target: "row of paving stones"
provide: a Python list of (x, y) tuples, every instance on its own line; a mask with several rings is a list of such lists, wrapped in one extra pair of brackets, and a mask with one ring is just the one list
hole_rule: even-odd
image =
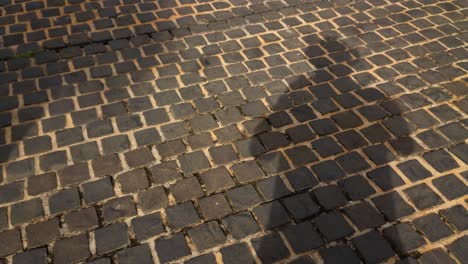
[[(104, 42), (114, 39), (128, 38), (137, 35), (151, 34), (157, 31), (165, 31), (170, 30), (179, 35), (184, 35), (188, 29), (198, 32), (226, 27), (228, 19), (238, 18), (239, 16), (248, 17), (250, 22), (258, 20), (257, 14), (274, 11), (306, 3), (312, 1), (270, 1), (266, 2), (258, 1), (197, 1), (193, 0), (171, 1), (164, 1), (153, 3), (134, 1), (105, 1), (101, 3), (84, 1), (69, 1), (55, 0), (45, 3), (48, 8), (44, 8), (44, 3), (40, 1), (11, 4), (6, 2), (0, 9), (5, 14), (0, 21), (0, 32), (5, 46), (16, 46), (16, 54), (25, 54), (40, 51), (42, 47), (49, 49), (57, 49), (69, 45), (75, 46), (87, 44), (91, 42)], [(4, 50), (1, 56), (5, 58), (14, 56), (15, 50)], [(330, 7), (330, 3), (320, 3), (321, 7)], [(41, 11), (28, 10), (33, 6)]]
[[(274, 27), (260, 42), (282, 42), (281, 48), (292, 49), (307, 47), (300, 55), (280, 52), (258, 57), (267, 63), (258, 67), (259, 62), (243, 63), (246, 58), (231, 62), (237, 67), (229, 67), (227, 59), (207, 71), (215, 77), (201, 80), (202, 84), (183, 93), (185, 83), (173, 84), (169, 79), (144, 86), (125, 87), (127, 95), (104, 107), (102, 102), (110, 103), (104, 92), (95, 93), (102, 99), (89, 106), (91, 115), (80, 122), (74, 113), (51, 117), (50, 105), (39, 105), (44, 111), (34, 118), (32, 134), (23, 134), (13, 126), (5, 129), (3, 182), (0, 186), (1, 222), (0, 244), (7, 261), (26, 262), (35, 259), (65, 263), (113, 255), (121, 262), (166, 262), (182, 259), (194, 263), (209, 263), (221, 259), (226, 263), (252, 262), (254, 257), (268, 264), (319, 248), (312, 256), (339, 263), (363, 260), (370, 263), (409, 256), (425, 261), (464, 262), (466, 243), (466, 210), (462, 204), (466, 193), (466, 130), (463, 119), (467, 114), (462, 81), (459, 72), (464, 65), (455, 62), (466, 54), (466, 48), (441, 36), (432, 42), (421, 44), (427, 39), (407, 37), (406, 45), (399, 46), (409, 55), (400, 58), (383, 54), (387, 49), (375, 44), (374, 35), (359, 35), (358, 46), (367, 43), (368, 51), (350, 52), (340, 41), (316, 39), (314, 28), (303, 24), (311, 23), (320, 30), (337, 26), (339, 32), (343, 25), (314, 19), (297, 23), (295, 32), (304, 42), (275, 33)], [(394, 70), (405, 77), (383, 75), (379, 70), (419, 55), (418, 48), (430, 59), (419, 63), (412, 61), (414, 69), (407, 72), (395, 66)], [(241, 28), (226, 31), (231, 40), (262, 33)], [(448, 20), (441, 20), (441, 32), (463, 40)], [(111, 91), (106, 81), (84, 81), (76, 87), (91, 85)], [(241, 41), (225, 45), (235, 47), (233, 52), (249, 47)], [(44, 131), (45, 120), (59, 123), (55, 129)], [(281, 65), (299, 65), (272, 70), (278, 58), (284, 61)], [(217, 75), (216, 68), (226, 68), (225, 72), (238, 78)], [(306, 254), (295, 261), (309, 263), (313, 260)], [(149, 96), (123, 100), (142, 91)], [(75, 105), (79, 97), (71, 92), (67, 96)], [(11, 112), (15, 123), (21, 112), (20, 108)], [(393, 3), (389, 9), (399, 13), (402, 6)], [(166, 46), (177, 45), (177, 40), (168, 40)], [(377, 84), (396, 77), (398, 82)], [(211, 252), (190, 260), (190, 255)], [(434, 2), (427, 10), (437, 13)], [(99, 258), (98, 262), (108, 263), (110, 258)], [(111, 42), (101, 45), (111, 51)], [(134, 81), (132, 69), (126, 77)], [(266, 71), (249, 75), (258, 68)], [(360, 59), (359, 64), (349, 64), (354, 59)], [(456, 18), (449, 9), (445, 15)], [(35, 157), (16, 161), (22, 156)], [(290, 29), (276, 29), (286, 34)], [(269, 78), (286, 80), (269, 82)], [(319, 31), (322, 38), (330, 35)], [(344, 42), (351, 47), (355, 41)], [(129, 111), (139, 114), (126, 116)], [(54, 95), (47, 91), (47, 99)], [(409, 0), (404, 6), (413, 6)]]

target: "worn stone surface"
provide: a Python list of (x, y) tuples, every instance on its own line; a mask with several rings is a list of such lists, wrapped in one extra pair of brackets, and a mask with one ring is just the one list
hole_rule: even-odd
[(79, 263), (166, 263), (256, 263), (361, 263), (466, 262), (468, 218), (466, 203), (468, 192), (468, 132), (466, 3), (460, 0), (367, 0), (279, 0), (275, 1), (223, 0), (103, 1), (49, 0), (19, 1), (5, 0), (0, 3), (0, 263)]

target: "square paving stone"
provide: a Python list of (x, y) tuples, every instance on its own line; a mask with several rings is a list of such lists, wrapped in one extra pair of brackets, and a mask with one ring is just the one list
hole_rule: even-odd
[(334, 264), (347, 263), (352, 264), (356, 264), (361, 263), (361, 261), (358, 257), (356, 253), (349, 246), (343, 245), (339, 245), (331, 247), (327, 248), (324, 248), (319, 251), (320, 255), (325, 262), (325, 263)]
[(263, 146), (265, 146), (266, 150), (268, 151), (276, 149), (287, 146), (290, 144), (289, 140), (286, 138), (284, 134), (277, 132), (267, 132), (269, 133), (264, 133), (259, 135), (259, 138)]
[(137, 240), (140, 241), (144, 240), (153, 236), (161, 234), (165, 232), (160, 213), (154, 213), (132, 219), (131, 224)]
[(110, 155), (104, 156), (98, 159), (96, 159), (92, 161), (92, 165), (94, 172), (95, 176), (100, 177), (98, 176), (103, 176), (107, 174), (113, 174), (118, 172), (122, 169), (121, 162), (119, 158), (116, 154), (112, 154)]
[(241, 157), (246, 157), (257, 156), (265, 152), (265, 149), (258, 139), (256, 137), (252, 137), (252, 138), (243, 139), (235, 142), (236, 147)]
[(327, 186), (319, 187), (315, 189), (312, 191), (316, 199), (321, 206), (327, 210), (329, 210), (337, 208), (346, 204), (347, 200), (346, 198), (340, 189), (337, 185), (329, 185)]
[(150, 264), (154, 263), (152, 255), (149, 247), (148, 244), (141, 244), (143, 245), (139, 245), (122, 250), (117, 253), (117, 258), (120, 264), (121, 263), (129, 263), (127, 264), (134, 263)]
[(268, 175), (280, 173), (286, 170), (290, 169), (290, 167), (287, 161), (282, 153), (277, 151), (278, 152), (272, 152), (259, 156), (258, 160), (260, 164), (264, 170)]
[(169, 226), (174, 229), (184, 227), (191, 225), (200, 221), (200, 218), (195, 208), (191, 202), (186, 202), (170, 207), (166, 208), (165, 210), (167, 217)]
[(405, 114), (406, 119), (407, 118), (414, 124), (419, 128), (428, 128), (438, 123), (438, 122), (434, 117), (424, 110), (421, 109), (416, 111), (410, 112)]
[(150, 110), (144, 112), (143, 115), (146, 121), (147, 125), (155, 125), (164, 123), (169, 121), (169, 118), (167, 112), (162, 108), (159, 108)]
[(457, 177), (453, 174), (449, 174), (449, 175), (437, 178), (432, 181), (433, 185), (448, 199), (451, 200), (461, 197), (467, 194), (468, 192), (468, 187)]
[(379, 168), (378, 168), (371, 171), (367, 173), (367, 176), (379, 186), (383, 191), (387, 191), (395, 188), (404, 184), (404, 182), (398, 174), (389, 166), (384, 166)]
[(173, 185), (171, 187), (171, 191), (176, 200), (181, 202), (193, 199), (202, 197), (204, 194), (200, 184), (197, 178), (195, 177), (190, 177), (178, 181)]
[(222, 143), (233, 141), (238, 139), (242, 138), (242, 136), (239, 130), (236, 125), (231, 125), (215, 130), (214, 129), (214, 133), (219, 142)]
[(344, 209), (345, 214), (349, 217), (354, 224), (361, 230), (365, 230), (365, 229), (377, 227), (384, 224), (385, 220), (383, 216), (373, 207), (369, 203), (365, 202), (360, 202), (362, 203), (352, 205), (345, 208)]
[(150, 129), (145, 129), (135, 132), (134, 135), (138, 146), (142, 146), (154, 144), (161, 142), (161, 137), (157, 130), (153, 128), (148, 128)]
[(8, 226), (8, 209), (7, 207), (3, 207), (1, 208), (0, 209), (0, 230), (4, 230), (8, 228), (9, 224)]
[(352, 235), (354, 232), (354, 230), (345, 219), (341, 213), (335, 212), (329, 212), (331, 213), (324, 214), (314, 219), (314, 221), (317, 226), (319, 230), (325, 237), (329, 242), (343, 238)]
[(86, 163), (80, 163), (78, 164), (72, 165), (64, 168), (58, 171), (58, 175), (61, 183), (63, 184), (61, 185), (67, 185), (76, 184), (84, 181), (90, 178), (90, 175), (88, 167)]
[(182, 137), (188, 135), (189, 133), (186, 123), (181, 121), (181, 122), (172, 123), (170, 124), (164, 125), (160, 128), (166, 138), (169, 139), (174, 139)]
[(319, 179), (320, 181), (325, 182), (334, 181), (341, 178), (345, 176), (345, 173), (338, 164), (338, 163), (332, 160), (328, 160), (319, 163), (311, 167), (312, 170)]
[(222, 220), (223, 225), (227, 228), (228, 232), (236, 239), (240, 239), (260, 231), (257, 223), (249, 212), (241, 212), (236, 214), (228, 216)]
[(123, 218), (129, 217), (134, 215), (137, 213), (134, 202), (132, 196), (128, 196), (124, 197), (119, 197), (108, 201), (102, 205), (102, 216), (105, 222), (109, 223), (118, 219)]
[(277, 176), (273, 176), (259, 181), (257, 183), (257, 187), (260, 193), (266, 201), (270, 201), (289, 194), (291, 192), (290, 191), (286, 186), (281, 177)]
[(363, 124), (363, 122), (355, 113), (351, 111), (346, 111), (348, 112), (343, 112), (332, 116), (333, 120), (343, 129), (353, 128), (359, 126)]
[(210, 248), (223, 244), (225, 242), (226, 238), (221, 228), (217, 222), (211, 221), (198, 226), (189, 230), (188, 232), (197, 249), (201, 251)]
[(195, 112), (191, 104), (189, 103), (182, 103), (180, 104), (175, 104), (171, 105), (171, 111), (175, 119), (184, 119), (190, 116), (195, 114)]
[(352, 130), (347, 130), (349, 131), (342, 132), (336, 135), (337, 138), (339, 142), (343, 145), (349, 150), (351, 150), (359, 148), (367, 145), (367, 141), (359, 134), (356, 131)]
[(234, 210), (237, 210), (235, 211), (246, 209), (256, 205), (262, 202), (263, 201), (257, 192), (253, 187), (252, 185), (247, 185), (239, 187), (238, 187), (227, 191), (227, 196)]
[(184, 264), (216, 264), (217, 262), (214, 254), (212, 253), (208, 253), (206, 254), (197, 256), (190, 259), (184, 262)]
[(319, 247), (323, 244), (323, 241), (319, 234), (314, 230), (314, 226), (309, 222), (305, 222), (295, 225), (290, 225), (284, 228), (282, 231), (295, 252), (298, 253), (306, 252)]
[(415, 181), (421, 180), (429, 177), (433, 174), (423, 166), (418, 160), (414, 159), (412, 159), (399, 164), (397, 166), (403, 173), (407, 178), (414, 182)]
[(64, 222), (69, 230), (72, 232), (76, 232), (88, 230), (98, 226), (98, 218), (95, 207), (89, 207), (91, 208), (82, 209), (78, 211), (72, 212), (64, 216)]
[(385, 127), (395, 136), (398, 137), (407, 136), (411, 134), (416, 130), (416, 126), (411, 123), (410, 124), (407, 120), (400, 116), (396, 116), (385, 120), (382, 122)]
[[(259, 134), (258, 137), (262, 137), (260, 136), (265, 135), (261, 133), (272, 131), (271, 130), (271, 125), (263, 118), (255, 118), (242, 122), (242, 130), (246, 135), (251, 136)], [(270, 148), (273, 147), (274, 149), (274, 146), (268, 145), (266, 144), (268, 143), (264, 143), (266, 148)]]
[(161, 263), (166, 263), (183, 257), (192, 254), (187, 244), (187, 241), (182, 233), (178, 233), (170, 237), (161, 238), (155, 241), (155, 249), (158, 254), (158, 257)]
[(47, 250), (44, 248), (37, 248), (39, 249), (35, 249), (22, 252), (13, 256), (13, 263), (18, 264), (36, 263), (40, 264), (44, 264), (48, 263), (47, 260)]
[(215, 169), (204, 172), (200, 174), (201, 181), (202, 181), (206, 189), (207, 193), (211, 193), (220, 190), (228, 189), (234, 186), (235, 184), (228, 170), (224, 167), (220, 167)]
[(449, 144), (448, 140), (438, 133), (432, 130), (427, 130), (417, 134), (418, 139), (420, 140), (427, 146), (431, 149), (435, 149), (443, 147), (448, 145)]
[(260, 260), (264, 263), (273, 263), (287, 258), (291, 255), (278, 233), (273, 232), (268, 234), (261, 237), (252, 239), (252, 245), (256, 253)]
[(26, 231), (26, 235), (28, 239), (28, 248), (32, 248), (47, 244), (52, 241), (56, 240), (60, 235), (60, 227), (58, 218), (53, 218), (46, 221), (33, 224), (27, 226)]
[(378, 263), (382, 262), (395, 255), (395, 253), (389, 243), (388, 243), (377, 231), (373, 230), (352, 239), (353, 244), (357, 250), (366, 262), (371, 263)]
[(129, 244), (130, 242), (128, 235), (127, 226), (125, 223), (114, 223), (116, 224), (109, 225), (105, 227), (97, 229), (95, 231), (96, 246), (97, 254), (103, 254), (120, 248), (125, 246)]
[(149, 187), (149, 183), (147, 175), (145, 169), (141, 168), (143, 169), (138, 169), (127, 172), (122, 174), (118, 176), (118, 181), (120, 185), (121, 189), (123, 193), (129, 193), (133, 192)]
[[(66, 166), (67, 164), (67, 155), (65, 151), (54, 151), (56, 152), (51, 152), (47, 154), (42, 155), (39, 159), (41, 170), (46, 171), (60, 169)], [(8, 172), (8, 167), (7, 170)]]
[(356, 152), (349, 152), (345, 154), (336, 158), (336, 160), (341, 167), (342, 167), (345, 172), (350, 173), (355, 173), (369, 168), (370, 166), (361, 155)]
[(49, 197), (49, 204), (50, 214), (54, 214), (77, 208), (80, 206), (80, 199), (77, 188), (71, 188), (73, 189), (68, 189), (62, 190), (56, 193)]
[(75, 163), (89, 160), (93, 159), (98, 158), (100, 154), (99, 153), (98, 147), (96, 142), (89, 142), (78, 145), (75, 145), (70, 148), (72, 158)]
[(376, 143), (383, 142), (388, 140), (392, 137), (383, 126), (378, 123), (375, 123), (371, 125), (364, 128), (360, 129), (360, 131), (364, 136), (366, 139), (372, 143)]
[(222, 254), (223, 263), (229, 264), (240, 263), (255, 263), (255, 260), (247, 244), (243, 243), (239, 243), (241, 244), (236, 244), (226, 247), (225, 247), (220, 250), (221, 256)]
[(133, 150), (129, 152), (125, 153), (125, 158), (129, 167), (133, 168), (135, 167), (139, 167), (145, 165), (154, 161), (154, 158), (152, 154), (150, 149), (145, 147), (139, 149)]
[(432, 213), (416, 219), (412, 221), (412, 223), (416, 229), (420, 231), (432, 242), (442, 239), (453, 234), (453, 232), (449, 226), (435, 213)]
[(82, 192), (83, 200), (87, 203), (91, 203), (100, 201), (111, 197), (114, 196), (114, 191), (111, 179), (110, 177), (105, 177), (107, 178), (100, 179), (96, 181), (88, 182), (82, 185)]
[(55, 243), (54, 250), (53, 249), (54, 254), (53, 259), (54, 263), (61, 263), (65, 264), (66, 263), (77, 262), (82, 261), (90, 256), (88, 241), (88, 236), (85, 234), (80, 235), (59, 240)]
[(449, 148), (449, 151), (456, 155), (457, 157), (465, 163), (468, 163), (468, 144), (460, 144)]
[(311, 171), (306, 167), (300, 167), (298, 168), (293, 170), (286, 173), (285, 174), (286, 177), (292, 186), (296, 191), (309, 188), (314, 186), (318, 184), (318, 182)]
[(167, 206), (169, 202), (165, 191), (164, 188), (160, 187), (156, 187), (144, 190), (143, 190), (138, 193), (139, 205), (144, 212), (148, 212), (149, 211), (158, 209), (163, 208)]
[(0, 233), (0, 256), (6, 256), (16, 252), (22, 250), (22, 245), (21, 240), (20, 231), (16, 229), (13, 229), (1, 232)]
[(211, 115), (207, 114), (203, 115), (199, 115), (194, 117), (189, 120), (190, 126), (194, 132), (199, 133), (203, 132), (204, 131), (209, 131), (213, 129), (218, 128), (218, 125)]
[(442, 149), (434, 151), (430, 152), (429, 152), (422, 155), (423, 158), (435, 169), (439, 172), (443, 172), (459, 167), (458, 163), (454, 160), (448, 152)]
[(196, 134), (198, 135), (192, 135), (188, 136), (187, 141), (188, 141), (188, 145), (194, 150), (210, 146), (214, 145), (213, 144), (213, 139), (210, 133), (206, 132), (207, 133)]
[(130, 148), (130, 142), (127, 136), (123, 135), (119, 135), (117, 136), (113, 136), (103, 139), (102, 142), (103, 150), (104, 154), (110, 154), (119, 152), (127, 150)]
[(439, 211), (439, 214), (455, 227), (457, 229), (461, 231), (468, 229), (468, 211), (461, 205), (455, 205), (453, 207)]
[(241, 121), (243, 118), (242, 114), (241, 113), (237, 108), (233, 107), (230, 107), (226, 108), (215, 113), (216, 117), (219, 121), (220, 121), (222, 125), (227, 125)]
[(253, 211), (258, 220), (262, 225), (266, 229), (270, 229), (287, 223), (290, 221), (289, 217), (287, 213), (281, 204), (277, 200), (272, 202), (260, 205), (254, 208)]
[(466, 262), (467, 259), (468, 261), (468, 255), (466, 249), (466, 244), (468, 241), (468, 236), (463, 236), (452, 242), (448, 247), (449, 250), (456, 256), (458, 260), (462, 262)]
[(151, 172), (151, 177), (153, 181), (157, 184), (163, 184), (167, 182), (182, 178), (182, 176), (176, 162), (174, 161), (166, 161), (168, 162), (163, 162), (159, 164), (149, 167), (149, 171)]
[(285, 152), (286, 154), (293, 163), (293, 164), (297, 166), (304, 165), (311, 163), (318, 160), (318, 159), (315, 155), (311, 149), (305, 146), (296, 146), (298, 147), (291, 148), (286, 150)]
[(314, 150), (318, 152), (320, 156), (325, 158), (331, 156), (336, 155), (344, 151), (333, 138), (329, 137), (322, 137), (312, 142), (312, 146)]
[(309, 124), (315, 132), (316, 133), (321, 136), (331, 134), (337, 132), (338, 130), (337, 126), (335, 124), (332, 119), (318, 119), (320, 120), (315, 120), (310, 122)]
[(353, 176), (339, 181), (338, 183), (351, 200), (360, 200), (366, 198), (371, 195), (375, 193), (375, 190), (363, 176), (357, 175), (358, 176)]
[(231, 169), (232, 169), (236, 178), (240, 183), (244, 183), (259, 179), (264, 177), (265, 176), (263, 172), (260, 168), (255, 161), (247, 161), (243, 162), (232, 165)]
[(424, 238), (420, 235), (407, 223), (402, 223), (389, 227), (383, 230), (383, 234), (393, 245), (400, 254), (404, 254), (414, 250), (426, 244)]
[[(28, 177), (34, 175), (35, 163), (33, 158), (29, 158), (27, 159), (21, 160), (9, 163), (6, 167), (6, 179), (11, 182), (23, 179)], [(44, 168), (41, 163), (41, 169), (44, 171), (48, 171), (52, 169), (49, 165), (51, 165), (54, 169), (58, 169), (64, 167), (65, 163), (62, 154), (65, 154), (60, 151), (57, 159), (57, 163), (51, 161), (52, 157), (56, 155), (59, 152), (55, 152), (41, 156), (41, 162), (44, 161), (46, 164)]]
[(223, 194), (217, 194), (203, 198), (199, 200), (199, 205), (202, 211), (202, 213), (205, 219), (208, 219), (219, 218), (232, 212), (232, 210)]
[(442, 263), (453, 264), (457, 263), (449, 254), (440, 248), (436, 248), (421, 255), (420, 259), (418, 260), (422, 263)]
[(268, 121), (276, 128), (282, 127), (293, 123), (293, 122), (290, 116), (284, 111), (278, 111), (280, 112), (276, 112), (268, 116)]
[(397, 192), (393, 191), (392, 192), (373, 198), (372, 201), (376, 206), (378, 210), (382, 212), (386, 217), (388, 219), (391, 221), (413, 214), (415, 211)]
[(423, 183), (418, 185), (417, 185), (404, 190), (404, 192), (410, 199), (415, 205), (419, 210), (427, 209), (429, 208), (444, 203), (440, 196), (435, 193), (427, 184)]
[(219, 146), (213, 147), (209, 149), (210, 154), (215, 164), (219, 164), (218, 165), (227, 163), (236, 160), (238, 157), (232, 145), (222, 145), (224, 146)]
[(296, 221), (304, 219), (319, 213), (320, 212), (320, 208), (309, 195), (308, 193), (303, 193), (301, 194), (297, 194), (293, 196), (288, 197), (283, 200), (283, 202), (286, 208), (292, 215)]
[[(18, 182), (14, 182), (6, 184), (0, 186), (0, 204), (8, 203), (10, 202), (22, 200), (24, 196), (24, 182), (22, 181), (16, 181)], [(34, 176), (37, 177), (39, 176)]]
[(290, 128), (286, 129), (286, 133), (291, 139), (294, 143), (304, 142), (305, 141), (309, 141), (315, 138), (316, 136), (307, 125), (300, 125)]
[(210, 164), (209, 164), (208, 160), (202, 151), (197, 151), (189, 153), (180, 156), (179, 159), (179, 163), (180, 161), (182, 172), (190, 174), (208, 168), (209, 168)]
[(165, 159), (182, 154), (186, 151), (186, 147), (181, 139), (175, 139), (177, 140), (172, 140), (166, 141), (156, 146), (156, 148), (160, 156), (164, 159)]
[(387, 164), (397, 159), (397, 156), (387, 147), (383, 144), (377, 144), (379, 145), (375, 145), (367, 147), (363, 149), (364, 153), (368, 156), (371, 161), (377, 165), (380, 165)]

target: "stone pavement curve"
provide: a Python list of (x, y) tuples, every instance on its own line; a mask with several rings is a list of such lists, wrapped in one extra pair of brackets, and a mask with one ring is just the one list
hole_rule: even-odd
[(0, 263), (92, 263), (96, 264), (119, 263), (228, 263), (468, 263), (468, 142), (468, 19), (468, 2), (463, 0), (215, 0), (0, 0)]

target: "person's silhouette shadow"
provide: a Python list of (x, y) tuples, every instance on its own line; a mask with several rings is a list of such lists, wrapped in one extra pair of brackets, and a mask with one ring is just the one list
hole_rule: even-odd
[[(373, 84), (379, 80), (374, 76), (374, 67), (368, 60), (362, 59), (361, 54), (367, 55), (365, 48), (353, 49), (333, 37), (322, 39), (314, 34), (303, 39), (309, 44), (296, 56), (303, 57), (296, 69), (303, 73), (284, 79), (279, 78), (263, 87), (272, 94), (265, 98), (272, 113), (266, 117), (268, 127), (264, 124), (253, 131), (259, 132), (254, 136), (264, 149), (253, 158), (266, 174), (265, 178), (253, 184), (266, 202), (253, 209), (253, 215), (267, 234), (251, 241), (256, 254), (263, 263), (273, 263), (289, 257), (290, 253), (279, 234), (285, 238), (296, 255), (320, 248), (319, 253), (326, 263), (360, 263), (358, 255), (370, 263), (383, 261), (395, 255), (394, 249), (374, 229), (412, 213), (414, 209), (392, 189), (405, 183), (387, 163), (415, 152), (413, 141), (406, 137), (410, 132), (407, 123), (401, 116), (398, 102), (388, 98), (384, 90)], [(296, 263), (314, 263), (307, 254), (297, 258)], [(252, 153), (259, 153), (257, 144), (252, 144)], [(362, 232), (358, 238), (351, 238)]]

